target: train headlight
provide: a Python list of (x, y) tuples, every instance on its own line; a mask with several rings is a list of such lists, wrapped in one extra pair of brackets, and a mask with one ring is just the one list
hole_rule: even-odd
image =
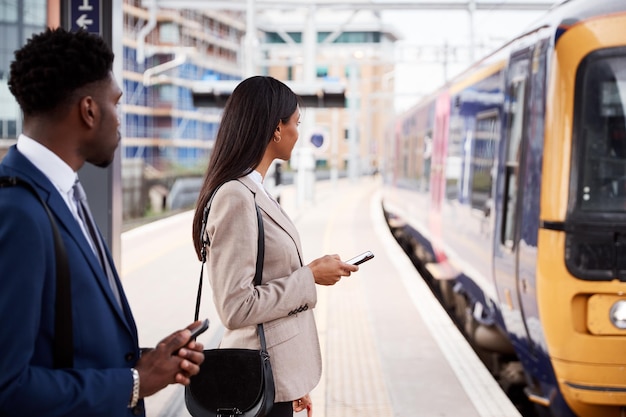
[(610, 310), (610, 320), (613, 325), (619, 329), (626, 329), (626, 300), (619, 300), (613, 304)]

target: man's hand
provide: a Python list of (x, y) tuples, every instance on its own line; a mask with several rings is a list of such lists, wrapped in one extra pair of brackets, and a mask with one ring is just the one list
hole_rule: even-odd
[[(145, 351), (135, 366), (140, 376), (140, 388), (139, 397), (143, 398), (154, 394), (170, 384), (177, 383), (189, 385), (189, 378), (199, 372), (199, 365), (204, 361), (203, 345), (190, 339), (191, 333), (189, 329), (197, 326), (200, 322), (195, 322), (183, 330), (179, 330), (160, 341), (154, 349)], [(177, 355), (172, 354), (178, 350)]]

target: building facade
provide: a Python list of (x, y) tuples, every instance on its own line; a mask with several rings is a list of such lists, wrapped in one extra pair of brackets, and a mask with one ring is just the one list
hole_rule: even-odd
[(149, 9), (142, 7), (142, 0), (124, 0), (123, 60), (124, 104), (122, 109), (125, 119), (125, 131), (123, 137), (123, 157), (130, 159), (140, 159), (159, 171), (203, 171), (219, 124), (219, 109), (198, 109), (193, 106), (191, 88), (193, 82), (200, 80), (227, 80), (240, 79), (241, 70), (240, 59), (241, 40), (245, 32), (245, 19), (233, 12), (162, 9)]
[[(219, 122), (221, 108), (197, 108), (193, 106), (191, 89), (194, 82), (204, 80), (240, 80), (244, 72), (243, 54), (246, 29), (246, 12), (221, 10), (186, 10), (150, 8), (141, 0), (123, 0), (123, 29), (120, 35), (123, 45), (123, 61), (122, 150), (123, 168), (130, 161), (140, 161), (155, 175), (200, 174), (206, 165)], [(357, 17), (339, 13), (325, 14), (323, 10), (316, 11), (313, 69), (303, 61), (306, 13), (299, 11), (276, 12), (259, 10), (255, 34), (260, 46), (255, 52), (255, 73), (269, 75), (285, 81), (326, 80), (346, 86), (347, 107), (342, 109), (307, 109), (315, 120), (301, 132), (303, 140), (314, 145), (318, 168), (335, 167), (342, 170), (352, 161), (358, 160), (362, 170), (372, 169), (377, 163), (377, 154), (393, 104), (393, 44), (397, 37), (382, 25), (375, 13), (359, 12)], [(14, 53), (32, 34), (60, 24), (61, 0), (19, 0), (11, 2), (0, 2), (0, 158), (22, 130), (20, 110), (7, 88), (9, 68)]]
[[(159, 171), (200, 170), (207, 160), (219, 121), (219, 109), (198, 109), (193, 107), (190, 87), (192, 82), (204, 79), (230, 80), (241, 78), (240, 57), (241, 39), (245, 31), (244, 19), (236, 13), (212, 11), (150, 9), (143, 7), (141, 0), (124, 0), (123, 7), (123, 74), (123, 105), (122, 158), (127, 159), (139, 159)], [(15, 50), (25, 43), (31, 35), (42, 31), (48, 26), (58, 26), (60, 21), (61, 0), (19, 0), (11, 2), (0, 2), (0, 157), (14, 143), (22, 128), (22, 119), (19, 108), (7, 87), (10, 64)]]
[[(378, 166), (378, 155), (388, 124), (393, 116), (394, 68), (394, 44), (398, 39), (397, 35), (382, 23), (378, 14), (371, 11), (343, 11), (317, 9), (312, 17), (302, 10), (297, 11), (264, 13), (260, 19), (259, 27), (263, 30), (262, 56), (259, 61), (269, 74), (283, 80), (335, 82), (345, 87), (346, 97), (346, 108), (306, 109), (306, 113), (313, 112), (313, 126), (308, 126), (301, 130), (301, 140), (312, 145), (315, 152), (317, 169), (335, 168), (340, 171), (347, 170), (350, 163), (358, 163), (357, 172), (362, 173), (375, 171)], [(307, 29), (311, 20), (315, 31), (315, 46), (306, 45)], [(314, 56), (313, 64), (305, 62), (307, 53)], [(275, 22), (282, 22), (277, 31)], [(312, 48), (312, 52), (305, 49)]]
[(19, 106), (7, 87), (10, 65), (14, 57), (14, 51), (24, 44), (32, 34), (44, 30), (48, 23), (48, 0), (22, 0), (15, 2), (0, 2), (0, 159), (4, 156), (9, 146), (15, 143), (17, 136), (22, 129), (22, 121)]

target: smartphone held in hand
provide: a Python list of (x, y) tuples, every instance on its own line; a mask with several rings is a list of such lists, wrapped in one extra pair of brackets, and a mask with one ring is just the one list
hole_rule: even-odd
[(194, 340), (201, 334), (208, 330), (209, 326), (209, 321), (208, 319), (204, 319), (198, 326), (192, 329), (191, 328), (191, 333), (190, 340)]
[[(203, 319), (200, 324), (195, 327), (191, 329), (190, 328), (191, 334), (189, 340), (186, 342), (188, 343), (195, 339), (201, 334), (208, 330), (209, 326), (209, 320), (207, 319)], [(172, 354), (177, 355), (180, 349), (176, 349)]]
[(346, 261), (344, 262), (354, 265), (359, 265), (373, 258), (374, 254), (370, 251), (367, 251), (363, 253), (358, 255), (357, 256)]

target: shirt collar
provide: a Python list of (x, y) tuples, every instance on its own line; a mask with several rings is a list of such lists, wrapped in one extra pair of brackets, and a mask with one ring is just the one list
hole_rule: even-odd
[(56, 154), (43, 145), (24, 134), (20, 134), (17, 143), (17, 149), (47, 177), (61, 192), (68, 193), (72, 188), (77, 177), (76, 172)]
[(263, 193), (269, 196), (263, 185), (263, 177), (258, 171), (254, 170), (245, 176), (251, 179), (258, 187)]
[(252, 179), (255, 183), (262, 187), (263, 178), (261, 174), (258, 171), (254, 170), (247, 175), (247, 176)]

